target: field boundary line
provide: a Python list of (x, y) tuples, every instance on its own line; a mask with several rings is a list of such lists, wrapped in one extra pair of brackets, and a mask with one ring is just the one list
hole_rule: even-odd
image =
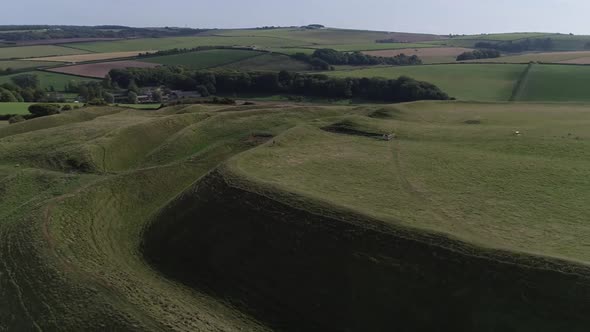
[(519, 96), (521, 93), (528, 77), (528, 75), (533, 65), (532, 63), (529, 63), (525, 70), (522, 73), (519, 78), (514, 87), (510, 99), (509, 97), (509, 101), (516, 101)]

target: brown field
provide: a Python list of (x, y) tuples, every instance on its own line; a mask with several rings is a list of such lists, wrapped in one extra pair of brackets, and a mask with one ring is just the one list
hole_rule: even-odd
[(439, 48), (411, 48), (390, 50), (366, 51), (362, 52), (369, 55), (385, 57), (393, 57), (401, 54), (410, 55), (416, 55), (420, 57), (455, 57), (465, 52), (472, 51), (472, 50), (467, 48), (445, 47), (441, 47)]
[(558, 62), (560, 63), (569, 64), (590, 64), (590, 56), (586, 56), (588, 57), (581, 57), (579, 58), (562, 61)]
[(99, 78), (103, 78), (113, 69), (136, 68), (151, 68), (159, 66), (159, 64), (136, 61), (117, 61), (115, 62), (107, 62), (77, 65), (67, 66), (49, 69), (48, 71), (59, 73), (68, 74), (86, 77)]
[(99, 53), (72, 55), (57, 56), (36, 58), (29, 58), (24, 60), (35, 61), (65, 62), (72, 63), (108, 60), (113, 59), (134, 57), (141, 53), (150, 53), (155, 51), (132, 51), (130, 52), (121, 52)]

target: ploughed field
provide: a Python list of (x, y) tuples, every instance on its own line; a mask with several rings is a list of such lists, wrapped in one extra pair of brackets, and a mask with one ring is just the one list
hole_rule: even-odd
[(310, 104), (266, 103), (255, 105), (182, 105), (147, 111), (112, 107), (86, 108), (0, 127), (0, 298), (0, 330), (193, 330), (206, 331), (269, 330), (454, 330), (585, 331), (590, 321), (589, 217), (590, 175), (590, 108), (584, 105), (422, 102), (396, 105), (324, 106)]

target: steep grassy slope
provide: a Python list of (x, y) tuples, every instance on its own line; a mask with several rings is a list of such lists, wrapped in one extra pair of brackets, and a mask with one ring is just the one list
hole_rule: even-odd
[[(243, 309), (283, 330), (387, 330), (393, 327), (403, 330), (445, 330), (585, 331), (590, 301), (590, 253), (584, 244), (590, 235), (586, 227), (588, 191), (588, 138), (582, 133), (590, 118), (587, 107), (511, 104), (418, 103), (391, 107), (358, 110), (357, 115), (325, 119), (290, 130), (271, 142), (238, 156), (182, 194), (154, 218), (144, 243), (145, 256), (169, 275), (197, 288), (209, 288), (218, 296), (231, 299)], [(396, 141), (380, 141), (371, 134), (396, 132)], [(512, 134), (516, 128), (524, 133), (519, 137)]]

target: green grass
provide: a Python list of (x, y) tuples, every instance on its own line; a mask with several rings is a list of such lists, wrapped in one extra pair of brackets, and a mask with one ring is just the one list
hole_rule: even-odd
[(6, 47), (0, 48), (0, 59), (12, 59), (29, 58), (50, 56), (67, 55), (80, 54), (89, 53), (86, 51), (52, 45), (41, 45), (37, 46)]
[[(590, 113), (586, 106), (558, 106), (531, 104), (417, 103), (384, 109), (390, 118), (373, 119), (359, 116), (349, 117), (348, 121), (362, 131), (384, 133), (395, 132), (399, 139), (389, 142), (359, 136), (328, 133), (314, 128), (298, 128), (281, 137), (276, 144), (251, 151), (235, 162), (237, 168), (260, 181), (322, 201), (361, 210), (366, 214), (392, 223), (441, 232), (483, 245), (590, 262), (590, 252), (582, 245), (590, 235), (586, 225), (590, 207), (585, 203), (590, 197), (590, 137), (586, 129), (590, 122)], [(522, 136), (513, 136), (513, 130), (521, 130)], [(479, 124), (465, 124), (469, 120), (477, 120)]]
[(254, 71), (279, 71), (283, 70), (294, 71), (302, 71), (309, 70), (308, 64), (293, 59), (288, 56), (280, 54), (273, 53), (271, 54), (266, 54), (231, 63), (227, 65), (218, 67), (215, 69), (224, 70), (228, 69), (231, 70)]
[(11, 82), (11, 77), (18, 75), (27, 74), (32, 74), (37, 75), (40, 81), (41, 87), (44, 89), (48, 89), (53, 86), (57, 91), (64, 91), (65, 87), (68, 83), (72, 81), (81, 82), (94, 81), (98, 81), (98, 80), (86, 78), (82, 78), (74, 76), (56, 73), (53, 73), (41, 71), (30, 71), (32, 72), (21, 73), (12, 75), (0, 76), (0, 84), (5, 83)]
[(528, 75), (524, 80), (520, 93), (516, 96), (516, 100), (521, 101), (541, 101), (564, 102), (586, 102), (590, 101), (590, 94), (587, 87), (590, 83), (590, 67), (586, 66), (560, 65), (544, 65), (534, 64)]
[(554, 63), (582, 58), (590, 57), (590, 52), (586, 51), (587, 52), (554, 52), (532, 53), (522, 54), (518, 55), (504, 56), (498, 58), (486, 59), (473, 60), (472, 62), (508, 63), (527, 63), (531, 62)]
[(14, 70), (18, 70), (31, 68), (35, 68), (54, 65), (56, 64), (50, 62), (36, 61), (25, 61), (11, 60), (7, 60), (5, 61), (0, 61), (0, 70), (4, 70), (10, 68)]
[[(6, 103), (2, 102), (1, 104), (0, 102), (0, 115), (5, 114), (29, 114), (28, 109), (29, 106), (36, 103)], [(61, 105), (69, 105), (74, 106), (78, 104), (70, 103), (58, 103)]]
[(458, 65), (451, 64), (445, 65), (410, 66), (404, 67), (382, 67), (330, 72), (325, 73), (329, 75), (339, 77), (374, 77), (397, 78), (403, 75), (435, 84), (451, 96), (461, 100), (496, 101), (506, 101), (510, 98), (513, 89), (520, 75), (526, 66), (522, 65)]
[(94, 52), (140, 51), (155, 50), (164, 50), (176, 48), (192, 48), (200, 46), (248, 46), (264, 48), (295, 46), (301, 46), (305, 43), (301, 42), (269, 37), (227, 37), (204, 36), (200, 37), (181, 37), (159, 38), (153, 38), (113, 41), (102, 42), (80, 43), (74, 44), (74, 47)]
[(223, 65), (254, 57), (263, 55), (264, 53), (260, 52), (243, 50), (232, 50), (220, 49), (218, 50), (210, 50), (188, 53), (149, 58), (144, 59), (144, 61), (166, 65), (181, 65), (193, 69), (204, 69)]
[[(87, 108), (0, 127), (0, 270), (0, 330), (30, 330), (32, 321), (38, 330), (249, 330), (275, 330), (277, 320), (296, 330), (312, 330), (314, 326), (384, 330), (388, 326), (413, 322), (429, 327), (439, 321), (473, 330), (498, 329), (503, 326), (549, 331), (559, 325), (569, 331), (588, 326), (583, 304), (590, 284), (590, 271), (572, 262), (590, 262), (587, 245), (590, 189), (590, 113), (585, 106), (565, 105), (428, 102), (392, 105), (337, 106), (293, 105), (283, 101), (250, 106), (208, 105), (179, 105), (150, 112), (112, 107)], [(337, 123), (361, 132), (398, 134), (393, 141), (327, 132), (320, 129)], [(560, 262), (529, 254), (562, 257)], [(359, 290), (350, 303), (350, 288)]]

